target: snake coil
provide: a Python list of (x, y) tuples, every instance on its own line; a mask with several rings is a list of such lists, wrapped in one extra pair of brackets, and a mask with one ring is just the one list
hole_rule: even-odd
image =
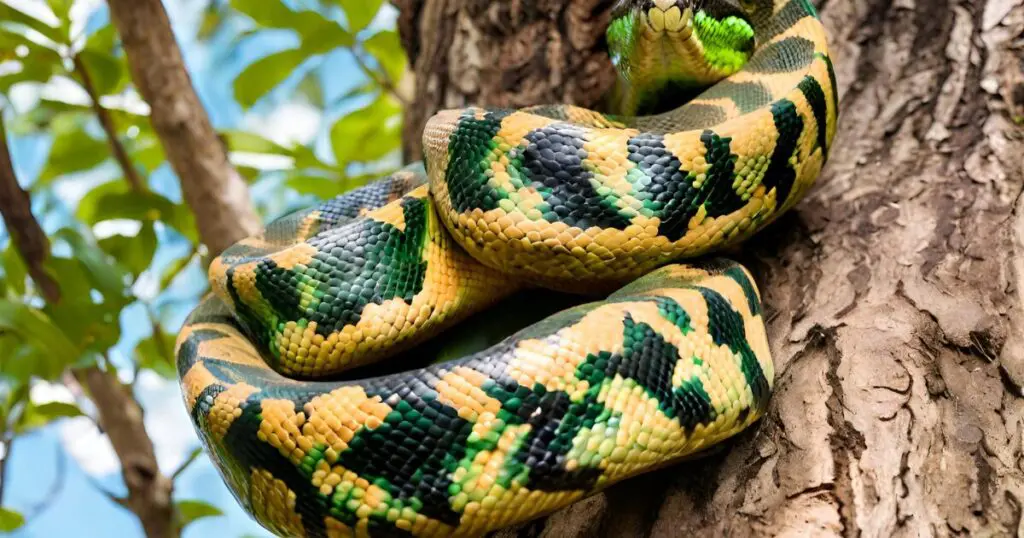
[[(177, 341), (177, 366), (186, 406), (210, 455), (238, 501), (267, 529), (284, 536), (472, 536), (544, 515), (623, 480), (706, 450), (753, 424), (765, 411), (774, 377), (758, 289), (745, 267), (720, 259), (681, 265), (676, 262), (741, 244), (800, 200), (820, 173), (836, 130), (838, 95), (824, 29), (808, 0), (621, 0), (609, 29), (609, 46), (623, 76), (616, 98), (619, 116), (563, 105), (501, 110), (470, 108), (440, 112), (424, 129), (425, 162), (269, 225), (264, 232), (226, 250), (209, 268), (213, 291), (188, 318)], [(574, 292), (616, 291), (604, 299), (555, 314), (485, 350), (461, 359), (392, 375), (339, 381), (335, 375), (418, 345), (527, 285)], [(660, 70), (676, 73), (670, 83), (647, 76)]]

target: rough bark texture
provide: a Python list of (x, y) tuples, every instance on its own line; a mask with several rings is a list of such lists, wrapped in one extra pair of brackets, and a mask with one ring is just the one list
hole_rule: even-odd
[(535, 104), (564, 102), (592, 104), (613, 84), (615, 75), (603, 45), (605, 27), (613, 0), (510, 0), (499, 2), (476, 0), (394, 0), (400, 11), (399, 27), (415, 76), (415, 105), (406, 109), (403, 136), (404, 157), (409, 161), (422, 159), (421, 138), (426, 120), (437, 110), (476, 104), (513, 107)]
[[(797, 209), (757, 238), (740, 258), (756, 273), (765, 299), (777, 372), (774, 396), (766, 419), (718, 454), (624, 483), (543, 520), (498, 533), (503, 536), (896, 536), (1013, 535), (1024, 531), (1024, 398), (1024, 326), (1020, 301), (1024, 283), (1024, 170), (1024, 75), (1022, 65), (1023, 0), (848, 0), (816, 2), (828, 27), (842, 95), (842, 116), (831, 160), (814, 191)], [(409, 0), (400, 2), (402, 36), (415, 62), (418, 100), (407, 127), (414, 133), (437, 108), (469, 103), (511, 105), (556, 101), (593, 104), (611, 78), (600, 51), (604, 1), (522, 0), (488, 4), (474, 0)]]
[(261, 228), (259, 219), (251, 205), (245, 182), (228, 161), (227, 154), (195, 92), (163, 6), (160, 0), (108, 0), (112, 17), (122, 40), (135, 85), (151, 108), (151, 121), (169, 161), (181, 182), (185, 200), (195, 214), (200, 237), (212, 254), (217, 254), (235, 242), (257, 232)]

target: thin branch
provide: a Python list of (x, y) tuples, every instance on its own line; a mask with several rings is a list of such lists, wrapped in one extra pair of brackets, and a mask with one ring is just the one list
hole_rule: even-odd
[(31, 213), (31, 200), (28, 192), (19, 185), (13, 166), (11, 155), (6, 142), (6, 135), (0, 110), (0, 211), (13, 243), (22, 256), (28, 272), (43, 296), (48, 302), (55, 303), (60, 301), (60, 291), (57, 282), (46, 272), (44, 265), (50, 253), (49, 241), (38, 222)]
[(408, 100), (399, 92), (396, 86), (387, 73), (383, 71), (379, 72), (371, 68), (362, 57), (362, 51), (354, 47), (351, 51), (357, 65), (363, 73), (396, 99), (403, 107), (409, 106)]
[(127, 499), (119, 496), (109, 490), (98, 481), (91, 475), (85, 472), (84, 476), (86, 481), (98, 492), (112, 502), (130, 510)]
[(56, 454), (55, 475), (54, 480), (46, 494), (40, 500), (23, 512), (23, 514), (26, 524), (31, 520), (37, 517), (52, 506), (66, 484), (66, 474), (67, 467), (65, 454), (59, 445), (56, 450)]
[(132, 162), (124, 146), (119, 138), (111, 113), (100, 104), (100, 96), (97, 91), (90, 75), (80, 55), (73, 56), (74, 72), (79, 78), (82, 85), (90, 99), (91, 106), (101, 125), (112, 151), (114, 157), (121, 169), (133, 192), (144, 192), (147, 187)]
[(11, 455), (14, 438), (12, 437), (8, 439), (0, 439), (0, 442), (3, 446), (3, 453), (0, 457), (0, 507), (2, 507), (7, 475), (6, 469)]
[(170, 478), (172, 482), (176, 480), (193, 462), (197, 460), (202, 453), (202, 448), (195, 448), (191, 453), (187, 459), (171, 474)]

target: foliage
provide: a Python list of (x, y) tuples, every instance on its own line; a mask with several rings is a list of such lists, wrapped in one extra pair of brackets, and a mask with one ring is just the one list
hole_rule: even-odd
[[(287, 32), (297, 39), (298, 45), (271, 53), (250, 63), (233, 82), (235, 100), (245, 108), (251, 108), (290, 80), (298, 80), (294, 88), (309, 104), (323, 108), (327, 116), (340, 109), (349, 111), (335, 120), (329, 131), (334, 164), (326, 164), (308, 146), (287, 147), (256, 137), (250, 133), (231, 133), (228, 137), (231, 150), (286, 158), (290, 164), (281, 170), (284, 184), (297, 192), (323, 198), (331, 197), (395, 168), (400, 144), (401, 122), (400, 98), (396, 85), (401, 79), (406, 63), (396, 30), (379, 28), (372, 24), (382, 5), (381, 0), (324, 0), (311, 8), (294, 11), (275, 1), (255, 0), (229, 0), (229, 10), (247, 17), (253, 26), (245, 39), (256, 39), (268, 32)], [(315, 75), (318, 70), (349, 59), (368, 79), (367, 83), (357, 85), (331, 103), (325, 103), (323, 91)]]
[[(80, 367), (146, 369), (172, 379), (175, 324), (206, 289), (201, 270), (202, 252), (193, 217), (170, 177), (161, 144), (148, 119), (148, 110), (134, 89), (117, 33), (101, 4), (85, 18), (75, 15), (73, 0), (46, 0), (42, 13), (21, 11), (17, 4), (0, 3), (0, 116), (11, 139), (44, 145), (46, 156), (37, 173), (24, 173), (20, 179), (34, 199), (33, 211), (51, 238), (51, 254), (44, 267), (61, 285), (61, 301), (48, 305), (28, 277), (24, 261), (5, 232), (0, 228), (0, 358), (0, 444), (7, 446), (18, 436), (57, 420), (82, 416), (82, 409), (73, 403), (31, 401), (29, 387), (38, 382), (66, 383)], [(397, 167), (401, 124), (399, 86), (407, 61), (380, 0), (212, 0), (207, 4), (196, 37), (201, 40), (225, 40), (234, 48), (275, 35), (286, 35), (298, 44), (271, 52), (245, 66), (232, 82), (234, 97), (243, 114), (258, 115), (283, 104), (298, 102), (333, 122), (321, 129), (321, 138), (305, 142), (275, 141), (232, 124), (221, 132), (234, 163), (252, 184), (269, 184), (273, 190), (289, 190), (301, 200), (333, 196)], [(192, 500), (176, 503), (176, 524), (181, 528), (198, 519), (220, 515), (218, 508)], [(323, 74), (350, 63), (356, 76), (351, 88), (332, 96), (324, 89)], [(0, 533), (26, 524), (22, 514), (0, 507)], [(131, 163), (118, 162), (110, 149), (122, 146)], [(30, 106), (16, 106), (16, 95), (31, 95)]]

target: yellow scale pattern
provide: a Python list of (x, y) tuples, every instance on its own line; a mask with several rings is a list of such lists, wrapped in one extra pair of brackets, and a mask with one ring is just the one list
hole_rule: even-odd
[[(816, 18), (805, 15), (760, 47), (797, 37), (812, 42), (816, 58), (799, 70), (772, 73), (741, 71), (728, 78), (730, 83), (757, 82), (775, 100), (791, 102), (802, 125), (788, 163), (795, 177), (785, 201), (764, 180), (781, 137), (769, 106), (745, 113), (730, 99), (696, 99), (695, 104), (718, 107), (726, 118), (712, 128), (736, 157), (731, 189), (745, 204), (730, 214), (713, 217), (702, 206), (686, 224), (686, 233), (674, 241), (660, 233), (661, 220), (634, 195), (627, 143), (643, 130), (579, 107), (561, 107), (562, 120), (551, 119), (540, 109), (524, 109), (503, 118), (484, 163), (489, 187), (509, 193), (494, 209), (455, 210), (447, 181), (449, 141), (468, 111), (444, 111), (431, 118), (424, 133), (430, 182), (407, 193), (405, 198), (425, 201), (428, 233), (421, 252), (427, 270), (422, 288), (411, 300), (393, 299), (366, 305), (360, 321), (324, 336), (313, 322), (283, 321), (272, 342), (278, 359), (272, 368), (236, 323), (222, 320), (235, 294), (259, 316), (275, 312), (256, 282), (258, 261), (232, 265), (217, 259), (209, 269), (216, 298), (207, 298), (180, 333), (177, 350), (184, 400), (226, 481), (244, 505), (266, 528), (285, 536), (368, 536), (385, 524), (414, 536), (472, 536), (544, 515), (623, 479), (679, 461), (740, 432), (760, 418), (775, 376), (757, 290), (745, 268), (733, 273), (665, 263), (741, 243), (797, 202), (817, 179), (836, 129), (837, 113), (824, 29)], [(530, 282), (576, 291), (614, 288), (649, 273), (644, 279), (543, 335), (513, 338), (511, 347), (405, 375), (357, 382), (303, 382), (289, 378), (339, 372), (416, 344)], [(398, 492), (400, 484), (355, 470), (365, 463), (350, 455), (364, 449), (373, 433), (383, 435), (407, 419), (402, 407), (425, 398), (467, 424), (466, 450), (455, 451), (442, 476), (444, 510)], [(567, 119), (585, 132), (583, 168), (590, 173), (593, 189), (612, 196), (616, 210), (632, 215), (625, 229), (593, 227), (582, 229), (543, 218), (543, 195), (520, 179), (512, 161), (531, 133)], [(545, 422), (529, 422), (546, 408), (540, 406), (525, 420), (514, 422), (509, 397), (495, 392), (497, 380), (543, 394), (564, 394), (568, 404), (600, 409), (607, 419), (587, 422), (569, 433), (560, 468), (553, 471), (524, 458)], [(581, 375), (597, 356), (625, 357), (633, 350), (623, 329), (625, 322), (645, 328), (676, 353), (666, 373), (668, 390), (706, 399), (705, 419), (689, 424), (645, 381), (619, 372), (596, 378)], [(707, 181), (711, 165), (700, 130), (663, 133), (664, 148), (695, 176), (695, 189)], [(314, 233), (319, 215), (314, 211), (296, 232), (297, 241), (283, 249), (260, 237), (247, 240), (243, 245), (265, 250), (278, 268), (291, 269), (312, 263), (318, 251), (304, 240)], [(547, 472), (589, 472), (597, 473), (584, 487), (550, 488), (536, 482)], [(360, 216), (405, 231), (405, 214), (397, 200)], [(824, 96), (824, 115), (798, 86), (805, 77), (813, 77)], [(737, 341), (722, 341), (728, 312), (739, 320)], [(665, 313), (664, 304), (676, 305), (687, 316), (684, 325)], [(299, 289), (303, 309), (315, 303), (314, 287)], [(305, 473), (301, 489), (285, 479), (285, 473)], [(468, 109), (478, 121), (488, 117), (484, 109)], [(314, 498), (332, 504), (331, 512), (312, 504)], [(779, 15), (788, 1), (771, 4)], [(820, 146), (823, 116), (826, 146)]]
[[(596, 489), (697, 452), (739, 432), (760, 417), (756, 411), (738, 421), (740, 410), (757, 408), (750, 386), (745, 381), (736, 352), (710, 341), (708, 308), (702, 295), (691, 289), (652, 289), (646, 296), (672, 298), (691, 316), (692, 331), (685, 333), (669, 322), (648, 302), (626, 302), (603, 305), (548, 338), (520, 340), (508, 362), (505, 373), (523, 385), (543, 384), (550, 391), (565, 391), (577, 402), (590, 387), (574, 374), (589, 354), (623, 349), (621, 332), (616, 331), (625, 315), (648, 324), (680, 350), (671, 380), (675, 388), (694, 378), (701, 380), (718, 418), (687, 433), (678, 420), (666, 416), (655, 400), (633, 381), (617, 377), (602, 385), (597, 401), (620, 416), (616, 427), (583, 428), (574, 438), (567, 469), (597, 464), (602, 471)], [(585, 495), (585, 491), (550, 492), (531, 490), (515, 481), (509, 489), (496, 484), (496, 477), (529, 432), (529, 424), (504, 429), (496, 415), (502, 404), (480, 389), (489, 378), (470, 367), (454, 367), (433, 384), (440, 401), (458, 411), (459, 416), (473, 423), (473, 434), (481, 438), (494, 428), (502, 432), (495, 449), (480, 452), (453, 473), (452, 479), (462, 490), (451, 497), (451, 506), (463, 516), (457, 529), (393, 502), (388, 493), (336, 462), (359, 431), (377, 429), (394, 409), (379, 397), (369, 398), (361, 386), (343, 386), (316, 397), (297, 412), (292, 400), (262, 399), (258, 440), (271, 446), (297, 466), (318, 446), (326, 447), (311, 480), (323, 495), (348, 494), (348, 505), (360, 518), (361, 526), (328, 525), (328, 536), (364, 536), (371, 514), (383, 517), (418, 536), (470, 536), (554, 510)], [(259, 519), (286, 535), (300, 535), (301, 519), (295, 509), (295, 495), (265, 469), (254, 469), (247, 488), (250, 507)], [(679, 274), (721, 294), (740, 311), (746, 336), (769, 383), (774, 374), (764, 327), (759, 317), (741, 307), (748, 303), (743, 290), (733, 279), (674, 266), (662, 270)], [(232, 356), (235, 364), (266, 368), (255, 347), (242, 354), (232, 330), (210, 324), (193, 326), (192, 330), (223, 330), (225, 338), (204, 342), (204, 356)], [(211, 434), (220, 435), (239, 414), (239, 401), (255, 389), (241, 383), (220, 394), (208, 416)], [(189, 385), (200, 390), (216, 382), (199, 363), (189, 371)], [(699, 367), (689, 357), (704, 358)]]

